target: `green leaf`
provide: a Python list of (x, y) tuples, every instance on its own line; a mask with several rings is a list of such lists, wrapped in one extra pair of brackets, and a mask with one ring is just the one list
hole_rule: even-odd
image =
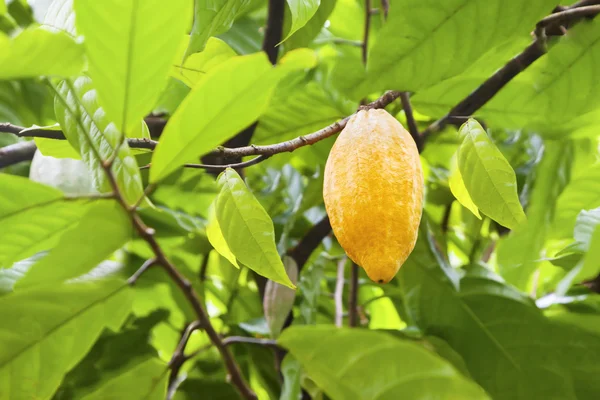
[(194, 17), (194, 22), (191, 33), (189, 46), (186, 52), (186, 57), (192, 54), (203, 50), (207, 40), (211, 36), (215, 36), (226, 32), (231, 26), (238, 15), (250, 4), (250, 0), (195, 0)]
[(78, 150), (93, 176), (94, 186), (102, 193), (112, 192), (112, 189), (102, 167), (102, 162), (113, 157), (114, 151), (118, 148), (118, 154), (114, 161), (113, 172), (121, 192), (128, 204), (133, 205), (144, 195), (140, 172), (137, 163), (127, 143), (116, 127), (106, 116), (105, 112), (98, 104), (95, 90), (90, 79), (85, 76), (72, 81), (62, 81), (55, 89), (55, 109), (56, 117), (61, 126), (66, 137), (73, 147)]
[(15, 400), (38, 398), (51, 398), (58, 387), (64, 375), (84, 357), (105, 327), (117, 330), (123, 323), (131, 308), (132, 294), (125, 282), (118, 280), (108, 280), (101, 282), (94, 282), (63, 284), (55, 284), (30, 290), (19, 291), (0, 298), (0, 318), (3, 322), (0, 333), (0, 398)]
[(320, 6), (321, 0), (287, 0), (291, 16), (291, 26), (284, 39), (280, 43), (284, 42), (297, 31), (301, 28), (304, 27), (315, 14)]
[(453, 162), (452, 160), (453, 167), (452, 172), (449, 179), (449, 186), (452, 193), (462, 206), (463, 206), (473, 213), (478, 219), (482, 220), (479, 210), (471, 198), (465, 184), (458, 167), (457, 158), (453, 156)]
[(180, 44), (191, 17), (191, 2), (187, 0), (174, 0), (167, 2), (160, 0), (137, 0), (131, 1), (109, 0), (101, 2), (90, 0), (75, 0), (76, 19), (78, 32), (84, 35), (86, 52), (89, 58), (89, 72), (97, 90), (99, 104), (105, 109), (108, 119), (114, 122), (118, 130), (124, 134), (134, 130), (139, 121), (151, 110), (167, 82), (168, 74), (174, 62)]
[(85, 274), (125, 244), (132, 236), (131, 218), (117, 201), (99, 201), (92, 205), (82, 217), (77, 225), (62, 235), (56, 247), (52, 249), (48, 255), (32, 266), (25, 277), (18, 282), (17, 288), (31, 287), (52, 282), (59, 282)]
[[(204, 78), (189, 94), (169, 120), (153, 155), (150, 176), (151, 182), (156, 182), (165, 177), (187, 162), (195, 162), (198, 157), (207, 153), (255, 121), (265, 109), (275, 85), (289, 71), (314, 65), (314, 54), (306, 49), (300, 49), (286, 54), (286, 60), (282, 60), (281, 64), (273, 69), (264, 52), (231, 58), (209, 72)], [(196, 111), (203, 110), (202, 114)]]
[(206, 227), (206, 231), (207, 237), (210, 243), (213, 247), (220, 255), (224, 257), (234, 266), (239, 269), (240, 267), (235, 256), (231, 251), (224, 237), (222, 232), (213, 206), (212, 208), (211, 206), (209, 214), (209, 222)]
[[(0, 31), (0, 79), (13, 79), (42, 76), (54, 76), (69, 77), (79, 74), (83, 68), (84, 60), (84, 54), (83, 47), (72, 37), (64, 32), (52, 32), (38, 27), (26, 29), (11, 39)], [(55, 56), (60, 53), (60, 57)]]
[(0, 15), (5, 15), (7, 13), (7, 9), (6, 5), (5, 0), (0, 0)]
[(307, 373), (333, 400), (352, 399), (396, 399), (400, 398), (421, 399), (435, 398), (440, 399), (466, 398), (471, 399), (489, 399), (482, 389), (467, 379), (449, 363), (432, 352), (411, 341), (400, 340), (387, 333), (322, 325), (323, 326), (292, 326), (284, 331), (278, 341), (283, 346), (301, 363)]
[[(478, 114), (489, 123), (498, 126), (540, 133), (547, 137), (560, 138), (567, 134), (573, 133), (579, 128), (596, 125), (600, 119), (598, 112), (600, 101), (594, 94), (600, 89), (597, 60), (600, 55), (600, 26), (595, 23), (583, 21), (569, 29), (568, 34), (560, 38), (558, 42), (550, 48), (549, 52), (520, 74), (486, 104)], [(581, 92), (580, 87), (588, 89)]]
[(510, 229), (514, 229), (526, 220), (525, 214), (519, 201), (515, 173), (510, 164), (488, 136), (479, 123), (470, 118), (460, 129), (460, 134), (465, 137), (458, 151), (458, 166), (468, 192), (474, 203), (484, 214)]
[(575, 177), (566, 187), (558, 199), (552, 228), (552, 237), (559, 238), (571, 237), (579, 213), (584, 210), (588, 211), (600, 207), (600, 164), (596, 164), (588, 168)]
[[(296, 31), (284, 41), (287, 43), (285, 45), (286, 51), (297, 48), (308, 47), (323, 29), (326, 22), (333, 10), (336, 4), (336, 0), (311, 0), (320, 3), (315, 13), (305, 25)], [(292, 15), (289, 7), (287, 7), (285, 15), (283, 32), (290, 32), (292, 21)]]
[(221, 190), (215, 201), (215, 207), (216, 215), (224, 237), (229, 247), (239, 262), (261, 275), (278, 283), (294, 289), (295, 287), (286, 273), (285, 268), (276, 248), (273, 222), (267, 213), (245, 184), (239, 175), (233, 169), (229, 168), (219, 175), (218, 182)]
[[(387, 89), (394, 89), (408, 91), (417, 91), (461, 73), (488, 50), (511, 39), (528, 35), (539, 19), (551, 12), (556, 3), (550, 0), (538, 0), (530, 1), (525, 4), (518, 0), (505, 1), (494, 0), (484, 3), (474, 0), (452, 0), (444, 2), (444, 7), (440, 7), (439, 0), (403, 0), (391, 4), (387, 20), (370, 50), (367, 68), (367, 79), (360, 81), (354, 79), (344, 82), (344, 86), (358, 98), (372, 92)], [(400, 26), (403, 32), (397, 35)]]
[(571, 326), (554, 323), (545, 318), (528, 297), (499, 281), (479, 276), (466, 276), (460, 280), (460, 292), (455, 289), (433, 259), (422, 261), (419, 253), (413, 252), (398, 274), (398, 289), (403, 293), (402, 305), (421, 331), (433, 333), (443, 339), (462, 356), (471, 375), (495, 400), (527, 400), (535, 398), (555, 398), (575, 400), (581, 398), (596, 398), (600, 392), (600, 387), (596, 378), (600, 368), (588, 354), (598, 354), (600, 346), (599, 338)]
[(548, 235), (551, 231), (550, 226), (558, 196), (565, 186), (569, 178), (572, 159), (570, 147), (568, 143), (549, 141), (545, 144), (544, 154), (541, 161), (535, 169), (535, 175), (532, 179), (533, 185), (527, 208), (528, 221), (507, 237), (502, 238), (498, 244), (497, 259), (501, 275), (508, 281), (522, 290), (529, 290), (529, 284), (532, 277), (541, 260), (540, 254)]
[(38, 252), (53, 247), (62, 233), (76, 224), (88, 208), (90, 199), (75, 200), (66, 198), (60, 190), (31, 181), (26, 178), (5, 174), (0, 174), (0, 185), (3, 189), (0, 193), (0, 246), (0, 268), (9, 267), (13, 262), (24, 259)]
[(220, 64), (237, 55), (235, 51), (226, 43), (220, 39), (212, 37), (209, 38), (205, 48), (202, 52), (192, 54), (187, 58), (182, 66), (177, 65), (173, 67), (173, 76), (185, 83), (188, 87), (193, 87), (204, 78), (209, 71)]
[(97, 390), (88, 395), (84, 396), (81, 400), (104, 400), (130, 398), (149, 400), (163, 400), (166, 395), (169, 374), (167, 364), (156, 358), (152, 358), (135, 366), (127, 371), (108, 381)]

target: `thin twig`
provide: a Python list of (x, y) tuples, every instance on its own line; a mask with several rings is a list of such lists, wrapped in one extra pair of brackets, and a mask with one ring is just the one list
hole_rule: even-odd
[(408, 129), (420, 152), (422, 146), (422, 142), (414, 116), (412, 108), (410, 101), (409, 92), (402, 92), (400, 96), (404, 112), (406, 117)]
[[(216, 154), (229, 157), (239, 157), (257, 155), (272, 155), (285, 152), (291, 152), (299, 148), (319, 142), (340, 132), (345, 126), (352, 115), (345, 118), (315, 132), (292, 139), (288, 141), (267, 145), (253, 145), (236, 148), (229, 148), (221, 147), (212, 152)], [(375, 101), (359, 108), (361, 109), (368, 109), (383, 108), (391, 103), (400, 96), (400, 92), (394, 91), (388, 91)]]
[(147, 260), (142, 264), (142, 265), (128, 280), (128, 284), (132, 286), (136, 283), (140, 276), (145, 273), (148, 269), (157, 264), (157, 262), (156, 258), (151, 258)]
[[(204, 169), (210, 171), (221, 172), (228, 168), (237, 169), (246, 168), (257, 164), (265, 160), (271, 156), (259, 155), (250, 160), (244, 162), (236, 163), (221, 165), (197, 164), (187, 163), (182, 166), (186, 168), (197, 169)], [(141, 169), (147, 169), (151, 167), (151, 163), (147, 164), (139, 168)]]
[(344, 275), (345, 265), (347, 260), (344, 256), (338, 263), (337, 267), (337, 271), (336, 284), (334, 293), (335, 311), (335, 324), (338, 328), (343, 326), (343, 290), (345, 278)]
[(387, 19), (387, 15), (388, 17), (390, 3), (389, 0), (381, 0), (381, 9), (383, 10), (384, 18)]
[(237, 336), (231, 336), (223, 339), (223, 345), (228, 346), (232, 344), (241, 343), (252, 344), (270, 347), (278, 347), (277, 341), (272, 339), (253, 338), (249, 337)]
[(349, 296), (348, 314), (349, 316), (349, 327), (356, 327), (358, 324), (358, 306), (357, 302), (358, 294), (358, 289), (359, 285), (358, 283), (359, 267), (356, 263), (352, 262), (351, 273)]
[(168, 400), (172, 399), (176, 391), (179, 382), (178, 381), (179, 372), (184, 363), (190, 358), (185, 355), (185, 349), (192, 333), (194, 331), (201, 327), (201, 323), (198, 321), (194, 321), (187, 326), (183, 333), (176, 349), (173, 354), (169, 363), (170, 372), (168, 388), (167, 399)]

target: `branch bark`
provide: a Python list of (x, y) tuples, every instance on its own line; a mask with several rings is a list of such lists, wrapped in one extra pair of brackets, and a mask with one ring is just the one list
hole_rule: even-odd
[(33, 141), (29, 141), (27, 142), (21, 142), (2, 147), (0, 149), (0, 168), (2, 168), (22, 162), (32, 160), (33, 157), (37, 148)]

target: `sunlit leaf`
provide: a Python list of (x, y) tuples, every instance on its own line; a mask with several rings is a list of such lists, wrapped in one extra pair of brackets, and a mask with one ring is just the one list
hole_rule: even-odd
[(113, 172), (122, 193), (129, 204), (135, 204), (144, 194), (138, 165), (127, 143), (114, 124), (107, 117), (103, 110), (98, 104), (95, 90), (90, 79), (82, 76), (74, 81), (63, 81), (56, 87), (55, 106), (56, 117), (60, 124), (67, 139), (76, 150), (77, 148), (91, 173), (94, 187), (101, 192), (112, 192), (111, 187), (101, 163), (114, 157), (114, 152), (118, 150), (117, 156), (114, 160)]
[(194, 0), (194, 22), (191, 33), (189, 46), (186, 52), (186, 57), (195, 52), (202, 51), (209, 37), (223, 33), (229, 29), (236, 18), (250, 2), (250, 0)]
[(106, 111), (107, 116), (123, 134), (133, 131), (141, 119), (151, 111), (167, 81), (168, 73), (175, 62), (175, 56), (192, 15), (191, 0), (173, 0), (166, 2), (159, 0), (130, 1), (108, 0), (100, 2), (93, 0), (75, 0), (77, 31), (84, 36), (86, 52), (89, 58), (89, 73), (94, 82), (100, 104)]
[(31, 267), (24, 279), (20, 280), (17, 285), (18, 288), (31, 287), (56, 282), (61, 282), (67, 279), (77, 277), (89, 271), (126, 243), (132, 237), (132, 230), (130, 217), (120, 204), (115, 201), (101, 201), (92, 205), (73, 228), (62, 235), (57, 245), (40, 261)]
[[(84, 59), (83, 47), (72, 37), (64, 32), (52, 32), (38, 27), (26, 29), (13, 38), (8, 37), (0, 31), (0, 79), (14, 79), (41, 76), (55, 76), (68, 77), (76, 75), (83, 69)], [(60, 57), (55, 56), (60, 53)]]
[(118, 330), (131, 309), (132, 295), (125, 282), (117, 280), (108, 280), (100, 282), (69, 284), (54, 284), (32, 290), (19, 291), (0, 297), (0, 317), (3, 322), (0, 333), (0, 398), (20, 400), (35, 398), (51, 398), (58, 387), (64, 375), (87, 353), (105, 327)]
[[(443, 80), (459, 74), (488, 50), (512, 38), (528, 36), (537, 21), (550, 12), (556, 3), (550, 0), (540, 0), (530, 1), (525, 4), (518, 0), (502, 1), (451, 0), (445, 2), (442, 8), (437, 0), (405, 0), (391, 3), (388, 17), (369, 53), (366, 78), (361, 81), (353, 79), (342, 84), (358, 98), (375, 90), (392, 89), (414, 91), (430, 86)], [(398, 33), (398, 28), (402, 26), (402, 34)]]
[(514, 229), (526, 220), (525, 214), (519, 200), (517, 189), (515, 172), (509, 163), (485, 132), (479, 123), (474, 120), (469, 120), (460, 128), (460, 133), (464, 138), (458, 150), (458, 166), (466, 188), (472, 200), (479, 210), (494, 220), (507, 227)]
[(233, 265), (237, 268), (240, 268), (238, 264), (235, 255), (231, 251), (224, 237), (220, 227), (219, 222), (216, 215), (213, 207), (211, 207), (210, 214), (209, 222), (206, 228), (207, 237), (213, 247), (220, 255), (224, 257)]
[(471, 198), (460, 173), (458, 166), (456, 157), (453, 157), (453, 162), (454, 166), (451, 175), (449, 179), (449, 186), (452, 193), (462, 206), (463, 206), (473, 213), (477, 218), (481, 219), (481, 214), (480, 216), (479, 210)]
[(275, 85), (288, 72), (297, 69), (310, 67), (315, 64), (314, 54), (305, 48), (286, 54), (287, 60), (273, 69), (264, 52), (251, 55), (233, 57), (211, 70), (201, 82), (195, 86), (168, 122), (154, 153), (150, 173), (150, 181), (155, 182), (168, 175), (187, 162), (195, 162), (198, 157), (207, 153), (255, 121), (265, 109)]
[(286, 0), (289, 7), (291, 18), (291, 25), (285, 37), (282, 41), (283, 42), (308, 23), (308, 22), (315, 14), (320, 6), (321, 0)]
[(60, 190), (31, 181), (25, 178), (6, 174), (0, 174), (0, 226), (0, 268), (7, 268), (14, 262), (29, 257), (40, 251), (49, 249), (54, 246), (59, 238), (64, 232), (77, 224), (90, 205), (90, 199), (67, 199)]
[(239, 262), (263, 276), (288, 287), (295, 288), (287, 274), (285, 268), (276, 248), (273, 222), (267, 213), (237, 173), (229, 168), (219, 175), (218, 183), (221, 189), (215, 204), (216, 215), (223, 235), (229, 247)]

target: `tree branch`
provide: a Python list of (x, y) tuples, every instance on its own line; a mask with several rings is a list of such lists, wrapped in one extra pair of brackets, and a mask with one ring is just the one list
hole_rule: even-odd
[(323, 219), (318, 222), (311, 228), (308, 231), (305, 235), (295, 247), (287, 251), (287, 255), (294, 259), (300, 272), (312, 253), (319, 245), (322, 241), (331, 231), (331, 226), (327, 214)]
[(253, 344), (258, 345), (270, 347), (278, 347), (277, 340), (246, 337), (238, 336), (231, 336), (223, 339), (223, 345), (228, 346), (232, 344), (239, 343)]
[(15, 164), (26, 161), (30, 161), (33, 157), (37, 148), (33, 141), (29, 141), (25, 142), (21, 142), (2, 147), (0, 149), (0, 168), (2, 168)]
[(405, 115), (406, 115), (408, 129), (416, 144), (420, 153), (423, 145), (421, 136), (419, 133), (418, 129), (413, 113), (408, 92), (402, 92), (400, 96)]
[[(591, 3), (597, 3), (597, 1), (581, 1), (564, 10), (560, 11), (545, 18), (537, 24), (545, 29), (536, 29), (536, 37), (534, 41), (519, 54), (512, 59), (454, 107), (445, 115), (430, 125), (422, 134), (422, 140), (424, 144), (430, 134), (438, 132), (444, 128), (456, 118), (464, 118), (472, 115), (483, 106), (491, 99), (507, 84), (516, 76), (527, 68), (546, 53), (545, 30), (559, 22), (574, 19), (574, 15), (579, 18), (582, 15), (571, 14), (576, 8), (583, 8), (587, 6)], [(585, 15), (591, 15), (591, 10), (584, 13), (590, 13)], [(595, 9), (595, 13), (600, 12)]]
[(285, 0), (269, 0), (268, 7), (268, 13), (266, 23), (265, 34), (263, 42), (262, 50), (266, 52), (271, 63), (275, 65), (277, 61), (279, 49), (278, 43), (280, 43), (282, 38), (285, 4)]
[[(220, 147), (211, 153), (230, 157), (239, 157), (257, 155), (272, 155), (285, 152), (291, 152), (299, 148), (316, 143), (340, 132), (346, 125), (352, 115), (345, 118), (315, 132), (292, 139), (288, 141), (267, 145), (252, 145), (244, 147), (234, 148), (230, 148)], [(394, 91), (388, 91), (378, 99), (367, 105), (359, 107), (362, 109), (368, 109), (383, 108), (395, 100), (400, 96), (400, 92)]]
[[(144, 263), (150, 265), (155, 264), (161, 266), (179, 288), (192, 307), (197, 317), (197, 324), (202, 327), (213, 344), (218, 350), (228, 371), (232, 383), (244, 399), (251, 400), (257, 400), (257, 397), (245, 380), (236, 361), (231, 353), (223, 344), (220, 337), (212, 325), (209, 317), (198, 297), (190, 281), (187, 280), (169, 260), (154, 236), (155, 231), (144, 224), (136, 208), (129, 207), (120, 190), (112, 170), (112, 162), (105, 161), (100, 163), (105, 172), (114, 194), (121, 205), (130, 215), (134, 227), (142, 239), (147, 242), (154, 254), (153, 261)], [(148, 267), (147, 267), (134, 277), (130, 278), (134, 283)]]
[(367, 62), (368, 50), (369, 38), (371, 15), (370, 11), (371, 9), (371, 0), (365, 0), (365, 10), (364, 29), (362, 47), (362, 60), (364, 65), (366, 66)]
[(190, 357), (185, 354), (185, 349), (192, 333), (201, 327), (201, 323), (198, 321), (194, 321), (188, 325), (184, 331), (176, 349), (173, 354), (171, 359), (169, 362), (169, 368), (171, 369), (169, 379), (167, 398), (169, 400), (174, 396), (177, 388), (179, 371), (183, 365)]

